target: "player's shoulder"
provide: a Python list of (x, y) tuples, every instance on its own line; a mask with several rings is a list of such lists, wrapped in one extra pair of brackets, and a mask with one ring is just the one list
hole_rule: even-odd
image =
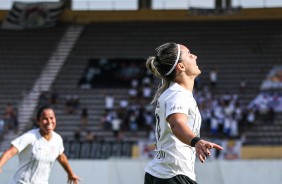
[(165, 91), (164, 96), (170, 97), (174, 96), (187, 97), (191, 97), (193, 96), (192, 92), (189, 91), (183, 88), (183, 87), (176, 83), (175, 83), (172, 85)]
[(62, 139), (61, 135), (54, 131), (53, 130), (52, 134), (56, 140), (57, 139), (62, 140)]
[(25, 133), (24, 134), (24, 135), (32, 137), (36, 137), (40, 134), (39, 129), (40, 128), (34, 128), (30, 130), (29, 130)]
[(39, 134), (39, 129), (37, 128), (33, 129), (32, 129), (25, 132), (19, 135), (20, 136), (15, 139), (16, 140), (27, 140), (31, 141), (36, 139), (38, 138), (40, 133)]
[(182, 93), (188, 95), (192, 95), (192, 93), (193, 92), (189, 91), (177, 83), (172, 83), (169, 87), (167, 91), (170, 93)]

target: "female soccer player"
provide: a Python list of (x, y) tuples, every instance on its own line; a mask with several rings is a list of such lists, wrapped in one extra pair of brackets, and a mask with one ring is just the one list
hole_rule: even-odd
[(195, 159), (197, 154), (197, 158), (203, 163), (210, 154), (210, 149), (215, 148), (220, 150), (224, 149), (221, 146), (204, 140), (199, 137), (200, 133), (201, 117), (198, 107), (192, 93), (195, 79), (201, 72), (196, 62), (197, 56), (191, 53), (189, 49), (181, 44), (171, 43), (166, 43), (156, 48), (156, 56), (152, 56), (147, 59), (146, 66), (155, 76), (161, 78), (162, 82), (153, 99), (152, 103), (156, 103), (156, 108), (155, 112), (156, 120), (156, 127), (155, 131), (156, 139), (156, 154), (153, 160), (147, 164), (145, 176), (145, 184), (196, 184), (196, 178), (194, 170)]
[(26, 184), (48, 184), (48, 180), (51, 172), (51, 169), (55, 160), (58, 160), (68, 175), (68, 183), (78, 184), (79, 177), (74, 174), (68, 162), (67, 156), (63, 153), (64, 149), (63, 145), (63, 141), (60, 135), (54, 132), (56, 125), (56, 119), (55, 114), (53, 109), (47, 106), (39, 108), (37, 115), (37, 123), (39, 128), (28, 131), (11, 142), (11, 146), (8, 150), (4, 152), (0, 159), (0, 174), (2, 171), (2, 167), (9, 159), (18, 154), (19, 158), (19, 165), (17, 170), (13, 177), (11, 184), (25, 183)]

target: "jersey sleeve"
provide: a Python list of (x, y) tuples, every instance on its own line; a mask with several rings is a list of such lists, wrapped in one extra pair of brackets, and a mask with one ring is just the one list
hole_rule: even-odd
[(16, 147), (19, 153), (23, 150), (29, 145), (33, 142), (34, 138), (34, 135), (29, 133), (30, 132), (27, 132), (22, 135), (13, 140), (11, 143), (14, 147)]
[(61, 155), (64, 151), (64, 149), (63, 140), (61, 136), (59, 136), (60, 141), (58, 142), (60, 142), (59, 149), (59, 154)]
[(188, 116), (189, 102), (190, 101), (186, 101), (190, 98), (187, 98), (187, 94), (186, 94), (182, 92), (178, 92), (170, 96), (166, 101), (165, 108), (166, 115), (165, 113), (166, 118), (170, 115), (176, 113), (181, 113), (186, 115), (187, 116)]

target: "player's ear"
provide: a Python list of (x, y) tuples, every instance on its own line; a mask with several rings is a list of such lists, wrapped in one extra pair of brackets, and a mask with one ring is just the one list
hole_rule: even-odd
[(180, 61), (177, 65), (177, 68), (181, 71), (185, 71), (185, 65), (181, 62)]

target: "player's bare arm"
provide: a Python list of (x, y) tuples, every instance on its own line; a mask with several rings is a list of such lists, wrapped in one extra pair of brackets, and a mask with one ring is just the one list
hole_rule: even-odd
[(67, 173), (68, 175), (68, 183), (71, 184), (78, 184), (78, 181), (80, 181), (80, 178), (74, 174), (68, 162), (68, 160), (65, 154), (63, 153), (60, 155), (59, 155), (57, 159)]
[(8, 150), (4, 152), (0, 159), (0, 173), (2, 173), (2, 168), (9, 159), (10, 159), (18, 153), (18, 151), (16, 147), (12, 146), (8, 149)]
[(179, 113), (175, 113), (175, 114), (170, 115), (167, 119), (171, 127), (171, 129), (174, 135), (182, 142), (188, 145), (190, 145), (192, 139), (196, 136), (192, 131), (186, 124), (187, 120), (187, 116), (184, 114)]
[[(185, 114), (177, 113), (175, 114), (173, 114), (168, 117), (168, 121), (171, 127), (173, 133), (179, 140), (188, 145), (191, 145), (191, 142), (194, 137), (196, 137), (196, 136), (192, 131), (186, 124), (187, 120), (187, 116)], [(199, 159), (202, 163), (208, 158), (206, 157), (211, 155), (210, 150), (214, 148), (220, 150), (224, 149), (220, 146), (214, 143), (206, 141), (202, 139), (195, 144), (196, 152), (197, 155)]]

